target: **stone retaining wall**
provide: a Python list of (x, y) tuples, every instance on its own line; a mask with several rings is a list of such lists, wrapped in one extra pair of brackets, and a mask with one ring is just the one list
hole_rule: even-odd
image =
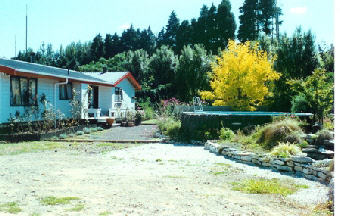
[(295, 175), (299, 177), (303, 177), (310, 180), (317, 181), (328, 184), (333, 177), (333, 172), (329, 171), (329, 169), (325, 167), (321, 168), (317, 167), (316, 165), (324, 163), (327, 164), (332, 160), (327, 159), (320, 161), (316, 161), (310, 157), (302, 156), (293, 156), (290, 158), (279, 158), (272, 156), (268, 154), (261, 154), (253, 153), (242, 151), (229, 147), (222, 147), (218, 144), (211, 141), (207, 141), (205, 145), (205, 149), (209, 150), (214, 153), (220, 154), (230, 158), (236, 159), (240, 162), (250, 164), (254, 164), (261, 167), (266, 167), (270, 168), (274, 171), (282, 172), (282, 173)]

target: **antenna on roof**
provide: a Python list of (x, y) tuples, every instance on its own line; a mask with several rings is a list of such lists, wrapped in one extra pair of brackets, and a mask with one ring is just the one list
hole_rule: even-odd
[(15, 51), (14, 60), (16, 60), (16, 34), (15, 37)]
[(27, 3), (26, 5), (26, 47), (25, 45), (26, 53), (26, 57), (27, 55), (27, 28), (28, 22), (27, 9)]

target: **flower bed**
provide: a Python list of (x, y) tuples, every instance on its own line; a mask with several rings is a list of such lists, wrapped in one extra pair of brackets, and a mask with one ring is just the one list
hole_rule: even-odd
[(80, 131), (84, 129), (82, 128), (89, 127), (87, 128), (97, 127), (97, 125), (96, 124), (93, 124), (89, 125), (82, 125), (70, 127), (63, 129), (58, 130), (45, 133), (37, 134), (29, 134), (31, 133), (23, 134), (0, 134), (0, 141), (4, 141), (12, 143), (16, 143), (24, 141), (43, 141), (49, 139), (53, 137), (59, 137), (61, 133), (62, 134), (74, 134), (78, 131)]

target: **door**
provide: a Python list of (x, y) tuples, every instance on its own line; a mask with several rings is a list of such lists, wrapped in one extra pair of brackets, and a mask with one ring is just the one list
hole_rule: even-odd
[(90, 108), (98, 109), (98, 98), (99, 90), (98, 86), (90, 86), (91, 88), (91, 90), (88, 95), (89, 107)]

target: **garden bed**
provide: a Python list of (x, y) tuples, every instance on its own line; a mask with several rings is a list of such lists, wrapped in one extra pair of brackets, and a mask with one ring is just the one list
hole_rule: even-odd
[(58, 129), (54, 131), (43, 133), (31, 133), (11, 134), (0, 134), (0, 141), (4, 141), (12, 143), (16, 143), (24, 141), (41, 141), (48, 140), (54, 137), (59, 137), (61, 133), (62, 134), (73, 134), (77, 132), (78, 131), (82, 130), (86, 127), (88, 128), (97, 127), (97, 125), (95, 124), (91, 124), (87, 125), (82, 125), (70, 127), (62, 129)]

